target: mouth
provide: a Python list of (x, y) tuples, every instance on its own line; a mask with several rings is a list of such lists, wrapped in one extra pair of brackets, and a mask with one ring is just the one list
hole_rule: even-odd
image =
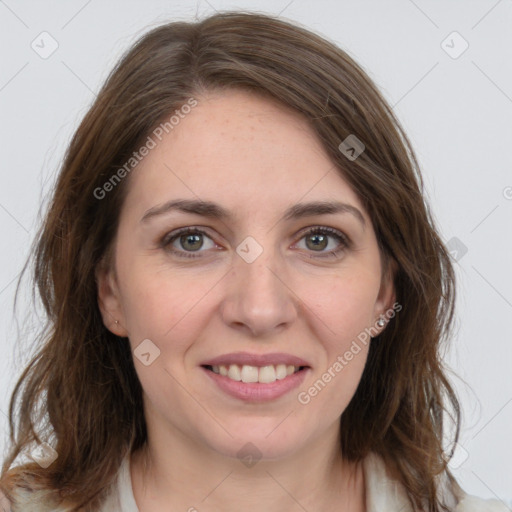
[(202, 367), (211, 372), (236, 382), (266, 384), (270, 384), (280, 380), (284, 380), (288, 377), (303, 371), (309, 368), (308, 366), (300, 366), (280, 364), (260, 366), (231, 364), (227, 365), (202, 365)]
[(209, 381), (214, 383), (216, 389), (229, 396), (247, 402), (259, 402), (275, 400), (288, 394), (303, 383), (312, 369), (307, 360), (292, 354), (277, 352), (262, 354), (257, 354), (249, 352), (234, 352), (225, 354), (201, 362), (200, 367)]
[(274, 365), (268, 364), (264, 366), (242, 365), (233, 363), (218, 365), (201, 365), (201, 369), (219, 391), (225, 396), (249, 403), (260, 403), (273, 401), (285, 396), (303, 384), (311, 368), (307, 366), (299, 366), (280, 364)]

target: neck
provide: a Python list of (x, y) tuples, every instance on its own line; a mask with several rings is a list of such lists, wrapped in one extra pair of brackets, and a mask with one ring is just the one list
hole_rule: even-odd
[[(342, 458), (337, 435), (332, 444), (327, 437), (309, 445), (299, 453), (295, 453), (286, 458), (269, 460), (261, 459), (253, 465), (244, 465), (241, 460), (224, 456), (212, 450), (200, 448), (184, 435), (169, 442), (168, 437), (165, 444), (157, 441), (152, 443), (149, 436), (147, 446), (132, 455), (132, 483), (135, 499), (141, 512), (161, 512), (171, 509), (192, 512), (234, 511), (261, 512), (303, 511), (328, 512), (335, 510), (350, 512), (364, 512), (365, 508), (363, 464), (350, 463)], [(160, 450), (158, 446), (166, 446), (166, 450)]]

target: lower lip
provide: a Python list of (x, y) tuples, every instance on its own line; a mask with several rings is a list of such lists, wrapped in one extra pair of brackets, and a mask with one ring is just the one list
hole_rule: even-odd
[(299, 386), (304, 380), (309, 369), (307, 368), (301, 370), (280, 380), (270, 383), (245, 383), (241, 381), (236, 381), (216, 373), (203, 367), (201, 367), (207, 374), (219, 387), (224, 392), (231, 396), (245, 401), (256, 402), (264, 402), (279, 398)]

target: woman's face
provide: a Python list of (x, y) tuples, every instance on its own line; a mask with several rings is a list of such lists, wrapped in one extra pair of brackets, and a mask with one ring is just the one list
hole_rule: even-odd
[[(353, 345), (369, 327), (375, 330), (376, 320), (392, 306), (394, 298), (391, 280), (382, 279), (380, 254), (372, 224), (359, 199), (328, 158), (311, 129), (299, 115), (248, 92), (232, 91), (207, 95), (166, 134), (131, 173), (128, 192), (121, 213), (115, 248), (115, 272), (99, 272), (99, 299), (106, 326), (116, 334), (129, 337), (136, 369), (144, 392), (144, 407), (149, 429), (185, 436), (197, 447), (234, 457), (250, 441), (264, 457), (273, 458), (289, 455), (338, 430), (339, 419), (354, 394), (366, 362), (368, 344), (358, 342), (358, 352)], [(342, 206), (329, 212), (308, 204), (338, 202)], [(290, 376), (291, 367), (307, 367)], [(199, 209), (196, 201), (215, 204)], [(180, 199), (183, 207), (170, 205)]]

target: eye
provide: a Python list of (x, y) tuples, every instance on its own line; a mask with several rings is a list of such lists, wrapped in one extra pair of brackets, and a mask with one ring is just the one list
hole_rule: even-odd
[[(168, 234), (164, 236), (159, 245), (167, 251), (180, 257), (194, 258), (201, 257), (200, 254), (193, 254), (204, 252), (200, 249), (206, 249), (206, 250), (218, 247), (208, 235), (202, 230), (195, 228), (186, 227)], [(205, 237), (210, 243), (205, 245)]]
[[(167, 234), (159, 241), (159, 246), (163, 249), (179, 257), (194, 258), (202, 257), (202, 253), (210, 249), (219, 248), (207, 233), (200, 229), (193, 227), (185, 227)], [(316, 253), (309, 256), (312, 257), (334, 257), (339, 256), (340, 252), (350, 247), (350, 242), (347, 236), (335, 229), (323, 226), (315, 226), (302, 233), (300, 241), (305, 240), (305, 251)], [(205, 238), (209, 243), (205, 244)], [(327, 250), (331, 245), (335, 246)], [(332, 244), (331, 240), (336, 240)]]
[[(350, 247), (350, 242), (347, 236), (335, 229), (323, 226), (316, 226), (311, 228), (310, 228), (304, 233), (302, 235), (301, 241), (305, 239), (306, 250), (318, 253), (318, 255), (311, 255), (311, 257), (325, 257), (338, 256), (340, 252)], [(334, 239), (336, 242), (332, 244), (330, 243), (330, 239)], [(324, 250), (330, 248), (329, 250)]]

